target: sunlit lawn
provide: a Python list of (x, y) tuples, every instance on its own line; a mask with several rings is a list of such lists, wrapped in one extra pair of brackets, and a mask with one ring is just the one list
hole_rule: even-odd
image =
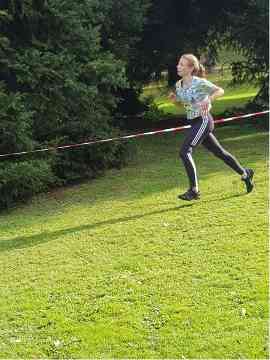
[(56, 191), (36, 198), (30, 203), (0, 215), (0, 270), (1, 276), (0, 299), (0, 358), (50, 359), (77, 358), (114, 359), (118, 358), (157, 359), (166, 358), (191, 359), (268, 359), (268, 323), (269, 319), (268, 286), (268, 186), (267, 173), (268, 135), (250, 128), (226, 127), (216, 129), (217, 135), (226, 148), (238, 157), (242, 163), (255, 169), (255, 191), (247, 195), (238, 175), (203, 149), (198, 149), (195, 155), (199, 173), (202, 198), (196, 202), (186, 203), (177, 199), (178, 194), (186, 190), (187, 180), (178, 158), (178, 150), (183, 138), (182, 133), (143, 138), (136, 141), (138, 155), (125, 169), (109, 171), (104, 177), (88, 183)]
[[(244, 108), (247, 103), (256, 95), (258, 91), (258, 87), (254, 85), (250, 84), (243, 85), (235, 87), (230, 85), (231, 78), (230, 74), (226, 73), (222, 78), (221, 75), (214, 74), (210, 74), (208, 77), (209, 80), (220, 86), (224, 88), (225, 92), (224, 96), (216, 100), (213, 104), (212, 114), (216, 116), (230, 110), (234, 108)], [(155, 102), (161, 110), (162, 109), (166, 114), (183, 115), (184, 116), (185, 112), (183, 106), (180, 104), (175, 105), (169, 100), (167, 96), (170, 91), (164, 82), (157, 83), (152, 83), (151, 85), (144, 88), (143, 97), (152, 96)]]

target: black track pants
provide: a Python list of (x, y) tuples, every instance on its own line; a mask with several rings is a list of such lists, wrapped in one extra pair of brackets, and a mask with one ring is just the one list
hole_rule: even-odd
[(244, 173), (244, 169), (239, 163), (236, 158), (224, 149), (213, 134), (212, 132), (214, 129), (214, 124), (212, 116), (210, 115), (196, 118), (191, 121), (191, 127), (192, 128), (188, 129), (186, 137), (180, 150), (180, 156), (182, 160), (186, 170), (189, 180), (190, 188), (198, 188), (198, 183), (196, 171), (196, 167), (194, 161), (192, 157), (192, 151), (197, 145), (201, 144), (207, 149), (211, 152), (217, 157), (221, 159), (236, 172), (241, 175)]

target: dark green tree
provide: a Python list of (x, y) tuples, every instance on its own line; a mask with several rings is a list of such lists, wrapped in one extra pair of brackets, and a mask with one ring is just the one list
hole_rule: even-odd
[(233, 68), (236, 81), (241, 79), (247, 81), (253, 76), (262, 85), (258, 97), (265, 92), (267, 82), (268, 66), (268, 3), (264, 0), (223, 0), (215, 2), (208, 0), (202, 2), (198, 0), (185, 1), (170, 0), (166, 1), (152, 0), (152, 5), (148, 11), (148, 20), (144, 30), (144, 35), (138, 47), (138, 53), (132, 64), (133, 77), (148, 82), (154, 74), (158, 76), (162, 70), (168, 69), (169, 85), (173, 85), (177, 78), (175, 65), (180, 55), (185, 52), (192, 52), (199, 56), (203, 52), (211, 53), (214, 62), (217, 55), (217, 48), (221, 43), (228, 42), (241, 49), (246, 55), (247, 61)]
[(269, 82), (269, 9), (268, 2), (261, 0), (250, 2), (239, 17), (235, 17), (232, 13), (230, 17), (231, 25), (229, 35), (227, 40), (234, 44), (235, 47), (240, 49), (246, 59), (234, 63), (232, 68), (235, 82), (255, 82), (261, 87), (254, 101), (259, 106), (268, 107), (269, 89), (268, 90)]
[[(53, 146), (93, 139), (115, 136), (120, 133), (113, 120), (113, 113), (118, 102), (117, 91), (128, 86), (126, 70), (129, 54), (136, 42), (142, 29), (145, 9), (137, 2), (117, 1), (83, 0), (75, 4), (70, 0), (8, 0), (0, 2), (0, 80), (2, 84), (0, 88), (0, 129), (0, 153), (31, 149), (35, 147)], [(71, 151), (52, 153), (44, 159), (56, 177), (69, 181), (95, 176), (104, 169), (113, 166), (120, 166), (125, 160), (127, 152), (126, 145), (118, 142), (95, 147), (87, 147)], [(10, 164), (20, 160), (13, 159), (0, 163), (6, 170)], [(130, 11), (117, 13), (128, 6)], [(8, 185), (8, 180), (1, 179), (2, 184)], [(22, 166), (17, 181), (19, 187)], [(16, 173), (16, 167), (12, 166), (12, 174)], [(119, 25), (119, 31), (115, 33), (116, 24)], [(29, 163), (26, 170), (29, 174)]]

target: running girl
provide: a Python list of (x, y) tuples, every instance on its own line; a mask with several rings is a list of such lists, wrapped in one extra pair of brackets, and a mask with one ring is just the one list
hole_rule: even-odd
[(204, 67), (200, 64), (198, 59), (192, 54), (183, 54), (177, 65), (177, 72), (181, 79), (176, 84), (176, 92), (169, 95), (169, 98), (174, 101), (181, 101), (184, 105), (187, 115), (187, 119), (191, 126), (188, 130), (184, 141), (180, 151), (180, 156), (183, 162), (189, 181), (189, 188), (185, 193), (178, 196), (180, 199), (187, 200), (199, 199), (200, 195), (197, 176), (195, 163), (192, 157), (192, 150), (201, 144), (216, 156), (221, 159), (236, 172), (240, 175), (245, 184), (248, 193), (252, 191), (253, 187), (253, 180), (254, 170), (242, 167), (236, 158), (224, 149), (213, 134), (214, 126), (214, 122), (210, 112), (212, 102), (217, 98), (223, 96), (224, 90), (205, 79), (205, 72)]

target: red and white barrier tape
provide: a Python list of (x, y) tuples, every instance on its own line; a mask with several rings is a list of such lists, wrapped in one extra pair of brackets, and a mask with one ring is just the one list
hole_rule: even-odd
[[(76, 144), (72, 144), (54, 147), (50, 147), (28, 151), (10, 153), (4, 154), (0, 154), (0, 157), (18, 156), (33, 153), (60, 150), (79, 147), (101, 143), (116, 141), (120, 140), (129, 139), (150, 135), (179, 131), (191, 127), (189, 125), (179, 127), (153, 131), (124, 136), (105, 139), (90, 141)], [(264, 111), (243, 115), (236, 116), (228, 118), (219, 119), (214, 121), (215, 124), (228, 122), (233, 120), (247, 118), (254, 117), (269, 113), (269, 110)]]

